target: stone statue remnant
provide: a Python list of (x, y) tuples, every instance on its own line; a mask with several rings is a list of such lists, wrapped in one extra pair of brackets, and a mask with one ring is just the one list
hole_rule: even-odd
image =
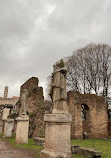
[(66, 83), (66, 81), (67, 67), (65, 62), (62, 58), (61, 60), (54, 64), (53, 67), (52, 80), (50, 90), (50, 94), (52, 101), (53, 105), (53, 109), (51, 114), (46, 114), (44, 115), (45, 127), (45, 144), (44, 148), (41, 153), (41, 158), (71, 158), (70, 136), (71, 119), (71, 115), (68, 113), (67, 102)]
[(22, 94), (21, 101), (20, 115), (16, 118), (17, 123), (16, 134), (16, 143), (25, 144), (29, 143), (28, 142), (28, 138), (29, 124), (29, 116), (27, 114), (27, 100), (28, 96), (27, 89), (24, 89)]
[(67, 68), (66, 64), (62, 58), (60, 61), (56, 62), (53, 66), (52, 80), (51, 81), (50, 91), (49, 96), (50, 94), (53, 104), (53, 108), (52, 113), (68, 113), (67, 103), (67, 99), (66, 84), (66, 80)]
[(27, 102), (28, 94), (27, 89), (24, 89), (22, 93), (21, 102), (20, 115), (26, 115), (27, 113)]

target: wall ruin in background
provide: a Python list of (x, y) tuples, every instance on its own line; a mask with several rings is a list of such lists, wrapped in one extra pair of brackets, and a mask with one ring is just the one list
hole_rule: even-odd
[(71, 91), (69, 92), (68, 93), (68, 104), (69, 112), (70, 112), (72, 116), (72, 120), (71, 135), (72, 138), (83, 138), (84, 133), (88, 135), (89, 138), (107, 138), (108, 136), (108, 122), (107, 105), (103, 97), (98, 96), (94, 94), (80, 94), (79, 92), (75, 91)]
[(28, 93), (28, 98), (27, 103), (28, 107), (27, 111), (29, 116), (29, 136), (32, 137), (32, 136), (35, 137), (41, 136), (42, 138), (44, 135), (44, 121), (43, 116), (44, 118), (45, 109), (44, 102), (43, 89), (42, 87), (38, 87), (38, 82), (39, 82), (38, 78), (34, 77), (31, 78), (22, 85), (20, 89), (20, 98), (18, 103), (17, 104), (17, 111), (19, 112), (21, 104), (21, 96), (23, 89), (27, 89)]

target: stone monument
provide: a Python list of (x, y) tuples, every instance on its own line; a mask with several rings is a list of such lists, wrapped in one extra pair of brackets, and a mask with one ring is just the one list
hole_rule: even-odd
[(7, 118), (10, 113), (10, 108), (6, 107), (3, 108), (2, 117), (3, 129), (3, 133), (5, 133), (5, 128), (6, 130), (5, 126)]
[(9, 137), (7, 138), (12, 137), (13, 132), (12, 134), (14, 126), (14, 119), (7, 118), (5, 121), (4, 128), (4, 133), (3, 137)]
[(56, 63), (53, 67), (54, 71), (52, 75), (52, 78), (50, 90), (50, 94), (53, 104), (53, 109), (51, 114), (46, 114), (44, 115), (45, 127), (45, 144), (44, 148), (41, 153), (41, 158), (71, 158), (70, 136), (71, 120), (71, 116), (68, 112), (67, 103), (66, 81), (67, 68), (66, 64), (62, 58), (61, 60)]
[(28, 142), (28, 137), (29, 123), (29, 116), (27, 114), (27, 100), (28, 94), (26, 89), (24, 89), (22, 93), (21, 99), (21, 103), (20, 114), (16, 119), (17, 123), (16, 134), (16, 143), (25, 144), (29, 143)]
[(3, 111), (2, 120), (6, 120), (8, 115), (9, 115), (10, 111), (10, 108), (5, 107), (4, 109), (3, 107)]

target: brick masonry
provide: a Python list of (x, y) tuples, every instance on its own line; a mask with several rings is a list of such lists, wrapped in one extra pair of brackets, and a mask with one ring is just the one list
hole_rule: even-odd
[(109, 120), (108, 125), (109, 136), (111, 139), (111, 120), (110, 122)]
[[(44, 135), (44, 117), (45, 109), (44, 102), (43, 89), (42, 87), (38, 87), (38, 82), (39, 82), (38, 78), (34, 77), (31, 78), (22, 85), (20, 89), (20, 97), (21, 95), (23, 90), (23, 89), (27, 89), (28, 93), (28, 98), (27, 103), (28, 107), (29, 121), (29, 136), (32, 137), (43, 137)], [(17, 102), (17, 107), (18, 111), (19, 111), (21, 104), (21, 96), (20, 98), (18, 104)]]
[[(87, 133), (88, 137), (91, 138), (107, 138), (108, 136), (108, 122), (107, 105), (103, 97), (98, 96), (94, 94), (80, 94), (79, 92), (75, 91), (71, 91), (69, 92), (68, 93), (68, 107), (69, 111), (72, 116), (71, 134), (71, 137), (74, 138), (83, 138), (83, 133)], [(86, 107), (84, 110), (86, 119), (85, 118), (83, 121), (82, 116), (81, 108), (83, 104), (85, 108)]]

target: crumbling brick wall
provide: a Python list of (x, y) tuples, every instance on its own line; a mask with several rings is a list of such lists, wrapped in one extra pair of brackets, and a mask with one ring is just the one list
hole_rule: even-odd
[(111, 120), (109, 120), (108, 125), (109, 136), (111, 139)]
[(39, 82), (38, 78), (34, 77), (31, 78), (22, 85), (20, 89), (20, 96), (22, 91), (24, 90), (22, 89), (27, 89), (29, 92), (30, 88), (37, 87), (38, 87)]
[[(21, 96), (23, 89), (27, 89), (28, 91), (28, 98), (27, 103), (28, 107), (29, 121), (29, 136), (32, 137), (36, 137), (40, 136), (43, 137), (44, 135), (44, 117), (45, 109), (44, 102), (43, 89), (42, 87), (38, 87), (38, 78), (34, 77), (31, 78), (22, 85), (20, 91), (20, 96)], [(20, 107), (21, 97), (18, 104), (19, 104)]]
[[(107, 138), (108, 136), (108, 122), (107, 105), (103, 97), (98, 96), (94, 94), (80, 94), (79, 92), (75, 91), (72, 91), (68, 92), (68, 105), (69, 111), (72, 116), (71, 134), (71, 137), (74, 138), (83, 138), (83, 134), (86, 133), (87, 133), (88, 137), (91, 138)], [(84, 107), (85, 116), (85, 120), (82, 119), (82, 104), (85, 108)]]

